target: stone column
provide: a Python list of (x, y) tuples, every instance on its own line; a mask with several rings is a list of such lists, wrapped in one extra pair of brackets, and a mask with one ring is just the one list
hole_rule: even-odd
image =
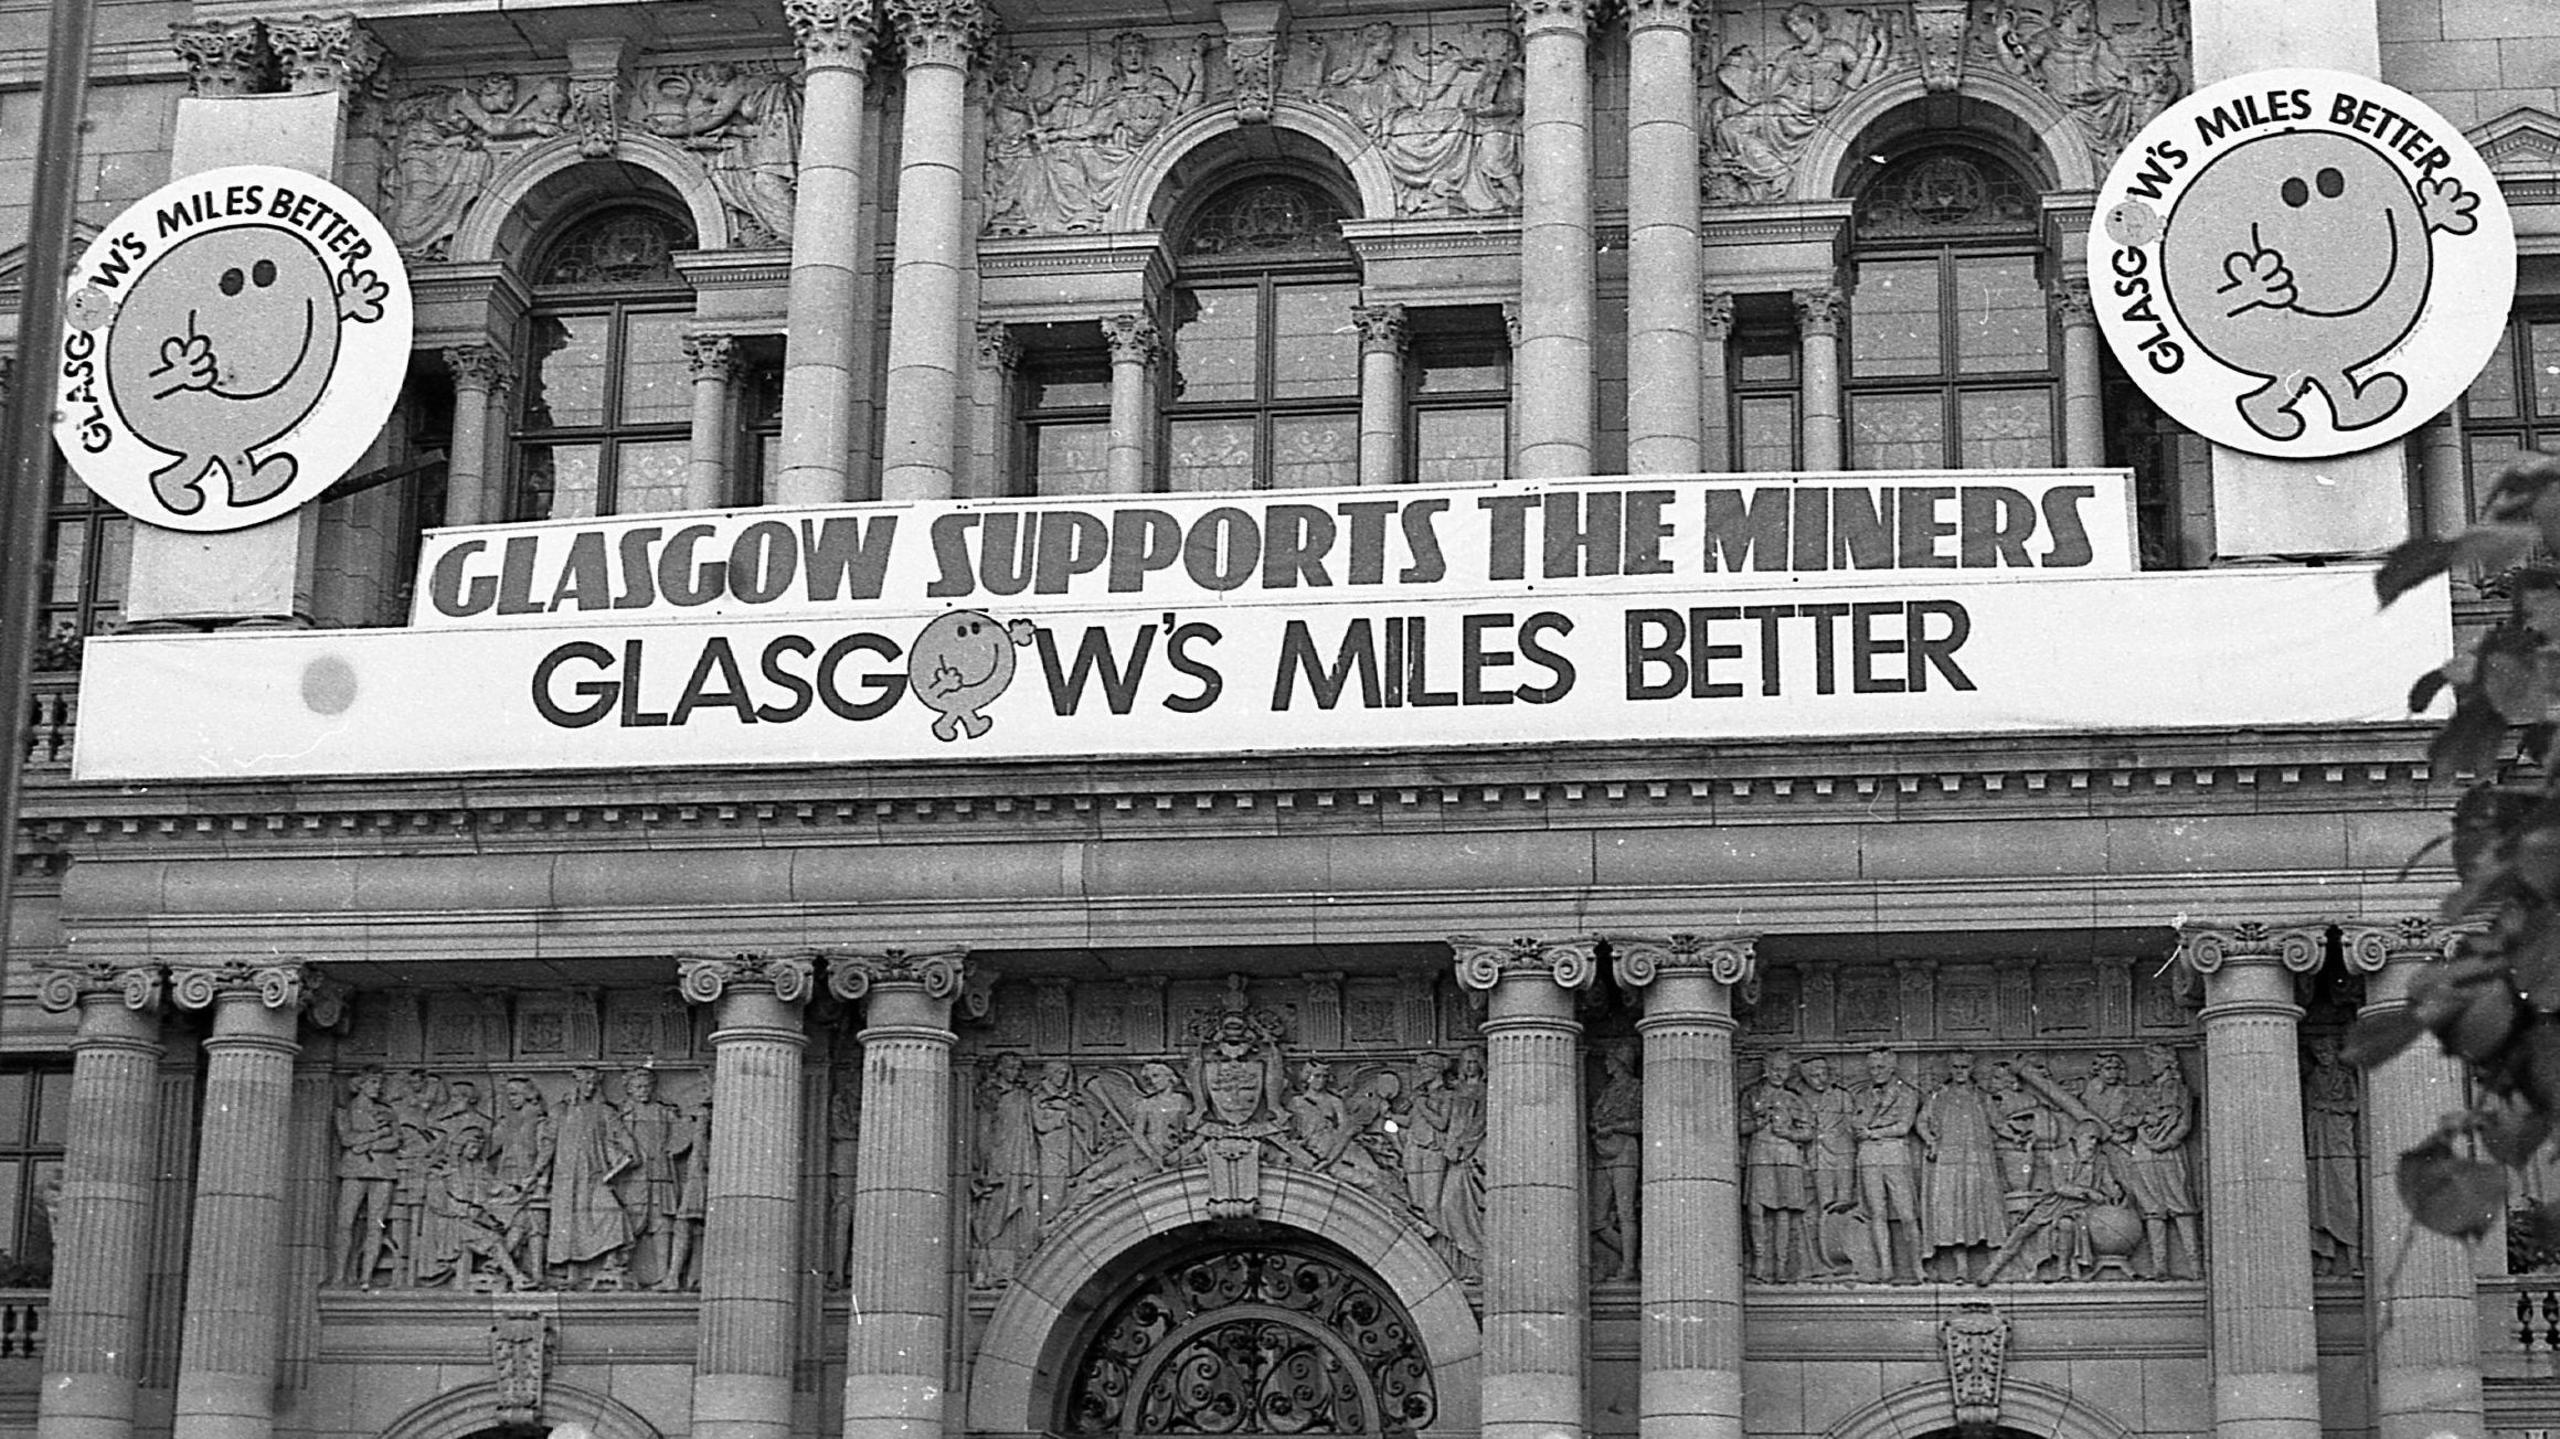
[(294, 1060), (305, 970), (301, 965), (226, 965), (172, 969), (172, 996), (187, 1009), (212, 1009), (211, 1032), (205, 1040), (206, 1072), (174, 1432), (177, 1439), (271, 1439), (281, 1326), (280, 1291), (287, 1217), (285, 1199)]
[(2426, 533), (2443, 539), (2458, 536), (2470, 525), (2470, 509), (2463, 437), (2450, 409), (2423, 425), (2417, 432), (2417, 440)]
[(444, 524), (448, 526), (481, 524), (503, 518), (495, 481), (505, 467), (491, 465), (492, 434), (505, 428), (495, 413), (512, 378), (512, 361), (504, 351), (490, 346), (448, 348), (443, 354), (455, 384), (453, 421), (448, 450)]
[(799, 44), (804, 91), (797, 163), (788, 299), (790, 323), (781, 402), (780, 465), (772, 504), (805, 505), (843, 501), (853, 496), (851, 434), (857, 385), (855, 319), (856, 275), (862, 260), (859, 243), (860, 173), (866, 78), (873, 37), (873, 0), (784, 0), (784, 11)]
[(1589, 985), (1597, 972), (1594, 941), (1454, 937), (1451, 941), (1462, 987), (1487, 995), (1488, 1014), (1482, 1025), (1487, 1061), (1481, 1433), (1489, 1439), (1571, 1439), (1587, 1433), (1583, 1377), (1588, 1356), (1588, 1261), (1584, 1222), (1586, 1133), (1575, 992)]
[(691, 424), (683, 505), (690, 510), (717, 508), (728, 501), (730, 490), (727, 482), (731, 450), (731, 386), (737, 370), (736, 342), (733, 336), (718, 334), (689, 334), (682, 341), (693, 386)]
[(1692, 0), (1628, 0), (1628, 255), (1627, 376), (1627, 469), (1634, 474), (1696, 473), (1702, 466), (1700, 411), (1701, 314), (1668, 300), (1701, 292), (1697, 75), (1694, 68)]
[(961, 333), (962, 260), (972, 237), (963, 233), (963, 176), (967, 68), (992, 28), (981, 0), (890, 0), (889, 10), (905, 46), (905, 84), (884, 428), (882, 499), (897, 500), (948, 498), (955, 484), (955, 413)]
[(712, 1100), (709, 1135), (694, 1140), (710, 1146), (698, 1263), (700, 1279), (692, 1427), (696, 1439), (787, 1439), (791, 1433), (800, 1248), (798, 1242), (802, 1125), (803, 1006), (812, 993), (814, 961), (803, 955), (680, 958), (679, 988), (686, 1001), (714, 1005)]
[(1124, 313), (1105, 318), (1101, 324), (1111, 355), (1110, 413), (1106, 453), (1106, 491), (1117, 494), (1141, 493), (1146, 489), (1148, 441), (1153, 427), (1151, 371), (1162, 350), (1160, 334), (1152, 320), (1142, 313)]
[(984, 495), (1008, 495), (1020, 492), (1023, 466), (1015, 455), (1016, 428), (1013, 422), (1016, 403), (1015, 378), (1023, 351), (1008, 322), (981, 320), (975, 328), (977, 361), (984, 383), (974, 389), (979, 430), (975, 447), (983, 474), (973, 493)]
[(1734, 470), (1728, 347), (1735, 319), (1734, 296), (1729, 292), (1703, 292), (1700, 297), (1700, 469), (1711, 472)]
[(1524, 37), (1520, 283), (1520, 335), (1515, 342), (1514, 377), (1520, 475), (1534, 480), (1590, 474), (1594, 439), (1593, 345), (1596, 282), (1591, 180), (1593, 165), (1588, 30), (1594, 0), (1515, 0), (1514, 11)]
[(55, 1258), (37, 1417), (38, 1439), (131, 1439), (140, 1366), (153, 1188), (160, 1037), (158, 969), (97, 964), (52, 969), (38, 988), (44, 1007), (56, 1013), (79, 1008), (62, 1190), (54, 1222)]
[(1843, 409), (1838, 328), (1844, 305), (1844, 294), (1835, 285), (1795, 290), (1793, 297), (1799, 324), (1801, 352), (1801, 450), (1805, 469), (1813, 471), (1840, 470), (1844, 463)]
[(953, 1259), (950, 1249), (951, 1005), (961, 988), (966, 954), (958, 950), (914, 953), (894, 949), (833, 955), (829, 963), (829, 989), (839, 999), (863, 1004), (863, 1122), (859, 1136), (848, 1289), (851, 1307), (844, 1399), (844, 1439), (940, 1439), (944, 1432)]
[(1640, 1213), (1670, 1222), (1647, 1222), (1642, 1230), (1639, 1439), (1738, 1439), (1741, 1434), (1742, 1286), (1738, 1137), (1731, 992), (1752, 974), (1756, 936), (1679, 937), (1614, 941), (1614, 976), (1622, 989), (1642, 992), (1644, 1148)]
[[(2478, 1329), (2477, 1292), (2466, 1246), (2415, 1225), (2398, 1194), (2394, 1167), (2400, 1154), (2432, 1136), (2442, 1115), (2466, 1107), (2467, 1085), (2463, 1065), (2423, 1037), (2393, 1060), (2364, 1074), (2362, 1132), (2365, 1161), (2366, 1270), (2377, 1439), (2425, 1439), (2440, 1433), (2475, 1439), (2486, 1433)], [(2409, 918), (2393, 926), (2345, 925), (2343, 953), (2349, 967), (2365, 973), (2365, 1016), (2407, 1008), (2410, 983), (2425, 965), (2452, 950), (2458, 934), (2429, 918)]]
[(1409, 337), (1407, 310), (1401, 303), (1353, 308), (1352, 318), (1361, 338), (1359, 482), (1362, 486), (1397, 484), (1404, 480), (1404, 359)]
[(2103, 466), (2105, 429), (2101, 389), (2101, 341), (2089, 288), (2086, 280), (2058, 280), (2048, 289), (2048, 300), (2062, 330), (2063, 462), (2067, 467), (2086, 468)]
[(2214, 1414), (2217, 1439), (2318, 1439), (2320, 1432), (2305, 1152), (2297, 1031), (2302, 1011), (2295, 998), (2295, 976), (2317, 971), (2325, 954), (2325, 926), (2245, 924), (2182, 926), (2178, 958), (2204, 978), (2205, 1138), (2210, 1185), (2202, 1198), (2212, 1263), (2206, 1268), (2213, 1329)]

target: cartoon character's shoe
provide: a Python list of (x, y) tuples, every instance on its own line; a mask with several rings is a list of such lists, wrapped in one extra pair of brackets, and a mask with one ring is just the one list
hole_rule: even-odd
[(2343, 399), (2331, 393), (2335, 426), (2341, 430), (2358, 429), (2386, 419), (2401, 407), (2408, 393), (2405, 381), (2395, 373), (2381, 372), (2354, 386), (2351, 393)]
[(299, 468), (296, 461), (290, 454), (278, 454), (244, 466), (236, 465), (226, 461), (233, 479), (231, 500), (235, 507), (254, 506), (273, 498), (291, 485)]
[(150, 475), (150, 483), (154, 496), (165, 509), (176, 515), (192, 515), (202, 508), (204, 502), (203, 483), (214, 462), (199, 456), (190, 455)]
[(2284, 380), (2276, 379), (2237, 400), (2237, 408), (2253, 429), (2272, 440), (2289, 441), (2298, 437), (2305, 429), (2305, 422), (2295, 410), (2300, 394)]

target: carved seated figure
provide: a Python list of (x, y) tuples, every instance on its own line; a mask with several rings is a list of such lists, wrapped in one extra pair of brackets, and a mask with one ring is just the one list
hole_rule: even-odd
[(452, 1288), (479, 1290), (496, 1288), (496, 1281), (479, 1273), (483, 1261), (493, 1266), (511, 1290), (533, 1289), (537, 1285), (516, 1260), (516, 1252), (528, 1237), (527, 1196), (516, 1186), (495, 1180), (486, 1162), (486, 1134), (476, 1126), (463, 1128), (453, 1136), (450, 1154), (432, 1169), (426, 1189), (415, 1278), (423, 1285), (443, 1278)]

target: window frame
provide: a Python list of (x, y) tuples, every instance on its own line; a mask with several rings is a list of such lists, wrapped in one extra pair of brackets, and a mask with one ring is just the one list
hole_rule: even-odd
[[(28, 1057), (0, 1062), (0, 1074), (27, 1080), (12, 1141), (6, 1118), (0, 1118), (0, 1164), (19, 1163), (15, 1194), (6, 1201), (15, 1206), (13, 1219), (0, 1237), (0, 1289), (42, 1289), (50, 1285), (54, 1248), (52, 1219), (43, 1206), (41, 1176), (49, 1165), (58, 1180), (64, 1165), (69, 1130), (72, 1069), (68, 1058)], [(48, 1138), (43, 1124), (48, 1096), (58, 1092), (57, 1128)], [(30, 1255), (30, 1238), (41, 1227), (41, 1256)]]
[[(2513, 415), (2482, 417), (2474, 412), (2474, 394), (2490, 366), (2465, 387), (2457, 402), (2458, 441), (2464, 480), (2466, 520), (2476, 520), (2485, 485), (2494, 481), (2495, 474), (2482, 474), (2476, 459), (2482, 438), (2512, 438), (2518, 454), (2560, 454), (2560, 400), (2547, 413), (2535, 403), (2533, 378), (2538, 348), (2533, 341), (2533, 331), (2540, 326), (2552, 331), (2552, 352), (2544, 362), (2560, 367), (2560, 306), (2546, 298), (2536, 305), (2520, 295), (2511, 307), (2500, 344), (2514, 399)], [(2493, 352), (2492, 365), (2502, 357)]]
[[(1510, 470), (1513, 443), (1511, 401), (1514, 385), (1514, 351), (1498, 307), (1485, 305), (1414, 308), (1407, 310), (1407, 341), (1401, 367), (1401, 472), (1396, 478), (1403, 483), (1422, 483), (1422, 429), (1425, 417), (1432, 413), (1495, 411), (1502, 419), (1497, 461), (1506, 476)], [(1427, 373), (1435, 364), (1451, 367), (1493, 367), (1500, 372), (1500, 384), (1469, 389), (1426, 390)], [(1467, 323), (1458, 317), (1473, 310), (1487, 310), (1489, 319)]]

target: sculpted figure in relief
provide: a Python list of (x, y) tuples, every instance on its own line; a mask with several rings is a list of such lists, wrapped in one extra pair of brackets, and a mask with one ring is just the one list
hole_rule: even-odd
[(1767, 52), (1747, 41), (1730, 46), (1717, 62), (1703, 127), (1709, 136), (1703, 182), (1709, 202), (1724, 204), (1764, 203), (1784, 199), (1792, 183), (1795, 169), (1815, 131), (1851, 94), (1904, 62), (1910, 38), (1900, 32), (1904, 16), (1898, 9), (1880, 18), (1861, 8), (1834, 13), (1809, 2), (1789, 5), (1778, 18), (1785, 40)]
[(711, 1095), (706, 1092), (698, 1101), (688, 1121), (692, 1138), (682, 1170), (672, 1232), (672, 1247), (662, 1288), (692, 1288), (698, 1286), (698, 1246), (707, 1216), (707, 1190), (713, 1116)]
[(2359, 1271), (2361, 1251), (2361, 1209), (2358, 1164), (2361, 1103), (2358, 1072), (2341, 1058), (2339, 1040), (2324, 1035), (2309, 1043), (2303, 1085), (2310, 1231), (2316, 1272), (2325, 1275), (2349, 1276)]
[(628, 1071), (624, 1077), (625, 1098), (615, 1119), (632, 1153), (632, 1162), (619, 1178), (616, 1191), (632, 1235), (634, 1280), (664, 1291), (675, 1288), (675, 1236), (683, 1170), (697, 1139), (690, 1124), (676, 1107), (657, 1096), (658, 1075), (645, 1068)]
[(488, 1161), (488, 1130), (475, 1122), (456, 1129), (430, 1172), (416, 1255), (416, 1282), (424, 1286), (441, 1282), (455, 1289), (481, 1290), (496, 1287), (481, 1277), (479, 1265), (492, 1265), (508, 1290), (521, 1291), (537, 1287), (537, 1281), (517, 1258), (530, 1236), (525, 1217), (530, 1195), (519, 1186), (500, 1179)]
[(400, 1143), (399, 1128), (393, 1110), (383, 1102), (384, 1076), (379, 1069), (367, 1069), (351, 1080), (349, 1097), (336, 1111), (338, 1197), (333, 1239), (340, 1283), (370, 1287), (381, 1264), (388, 1232)]
[(1119, 1103), (1108, 1097), (1109, 1086), (1100, 1078), (1087, 1090), (1096, 1108), (1106, 1116), (1106, 1127), (1114, 1132), (1071, 1182), (1069, 1208), (1080, 1206), (1113, 1189), (1124, 1187), (1174, 1166), (1194, 1127), (1192, 1103), (1171, 1066), (1159, 1062), (1146, 1064), (1138, 1072), (1135, 1096)]
[[(1427, 217), (1506, 213), (1520, 207), (1520, 128), (1523, 111), (1519, 38), (1508, 28), (1486, 28), (1463, 38), (1433, 42), (1425, 31), (1374, 20), (1354, 32), (1302, 37), (1311, 62), (1293, 67), (1303, 97), (1341, 111), (1371, 137), (1395, 182), (1398, 215)], [(1346, 51), (1336, 55), (1327, 40), (1348, 40)]]
[(639, 1161), (630, 1137), (601, 1096), (601, 1074), (592, 1068), (575, 1070), (572, 1093), (553, 1111), (554, 1155), (551, 1175), (549, 1261), (572, 1287), (622, 1288), (628, 1273), (632, 1235), (630, 1221), (612, 1189), (615, 1180)]
[(1962, 1052), (1949, 1057), (1949, 1079), (1922, 1103), (1916, 1127), (1928, 1167), (1921, 1207), (1921, 1232), (1930, 1263), (1940, 1271), (1936, 1277), (1954, 1279), (1981, 1278), (1983, 1264), (2010, 1230), (1996, 1145), (2000, 1122), (1989, 1096), (1974, 1083), (1976, 1057)]
[(528, 88), (512, 75), (493, 73), (464, 88), (436, 87), (397, 97), (386, 112), (389, 152), (382, 172), (383, 220), (404, 252), (418, 258), (443, 258), (466, 210), (485, 188), (498, 160), (489, 147), (559, 135), (569, 105), (565, 81), (555, 76), (536, 81)]
[(1022, 1259), (1036, 1248), (1040, 1232), (1040, 1160), (1032, 1089), (1023, 1077), (1021, 1055), (1009, 1053), (999, 1055), (982, 1081), (978, 1104), (978, 1128), (971, 1193), (972, 1283), (997, 1286), (1011, 1280)]
[(2200, 1276), (2199, 1207), (2193, 1197), (2186, 1142), (2194, 1124), (2195, 1102), (2173, 1050), (2156, 1044), (2143, 1050), (2151, 1075), (2128, 1109), (2119, 1136), (2119, 1180), (2143, 1219), (2153, 1273), (2189, 1280)]
[(2189, 88), (2185, 71), (2188, 49), (2183, 5), (2157, 0), (2153, 15), (2107, 25), (2096, 0), (2055, 0), (2048, 16), (2027, 5), (2001, 5), (1994, 10), (1982, 43), (2005, 70), (2050, 95), (2072, 115), (2101, 167), (2111, 163), (2135, 133)]
[(1113, 37), (1109, 75), (1089, 79), (1080, 54), (1069, 52), (1049, 55), (1045, 70), (1038, 56), (1016, 53), (999, 59), (991, 92), (987, 150), (987, 232), (993, 234), (1086, 233), (1102, 230), (1139, 152), (1170, 123), (1202, 102), (1210, 38), (1203, 33), (1184, 62), (1159, 63), (1150, 37), (1135, 31)]
[(861, 1119), (861, 1069), (854, 1063), (840, 1063), (835, 1069), (827, 1106), (828, 1180), (828, 1282), (839, 1287), (849, 1283), (852, 1230)]
[(1638, 1276), (1641, 1240), (1639, 1207), (1643, 1142), (1643, 1099), (1634, 1050), (1620, 1043), (1602, 1050), (1603, 1081), (1592, 1105), (1591, 1124), (1594, 1154), (1593, 1228), (1614, 1259), (1610, 1271), (1599, 1278), (1631, 1281)]
[(527, 1271), (540, 1277), (547, 1269), (550, 1226), (550, 1190), (556, 1150), (555, 1130), (545, 1101), (529, 1077), (514, 1074), (503, 1081), (504, 1109), (492, 1133), (490, 1151), (496, 1179), (526, 1197), (516, 1223), (523, 1229), (522, 1262)]
[(1355, 1121), (1353, 1108), (1332, 1088), (1333, 1066), (1323, 1060), (1311, 1060), (1302, 1065), (1300, 1091), (1287, 1102), (1297, 1140), (1312, 1159), (1313, 1167), (1393, 1202), (1387, 1173), (1363, 1143), (1365, 1126)]
[(1867, 1082), (1857, 1115), (1857, 1172), (1869, 1243), (1878, 1275), (1899, 1282), (1917, 1280), (1916, 1226), (1921, 1217), (1917, 1202), (1916, 1161), (1912, 1143), (1920, 1109), (1917, 1089), (1900, 1075), (1895, 1057), (1889, 1050), (1875, 1049), (1866, 1056)]
[(655, 72), (636, 86), (632, 101), (633, 123), (648, 133), (677, 140), (700, 156), (714, 188), (734, 218), (741, 242), (747, 245), (784, 245), (791, 239), (801, 116), (801, 92), (791, 75), (770, 68), (722, 62), (711, 62)]

